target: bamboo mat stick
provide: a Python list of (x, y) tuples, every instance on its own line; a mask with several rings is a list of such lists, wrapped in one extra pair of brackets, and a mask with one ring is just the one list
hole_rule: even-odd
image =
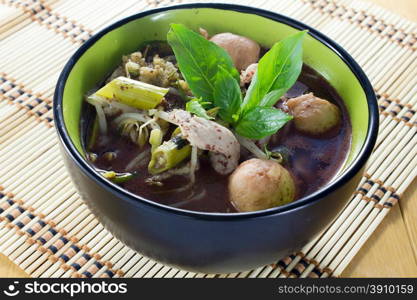
[[(67, 178), (63, 178), (57, 177), (61, 180), (53, 184), (49, 184), (45, 187), (43, 187), (41, 191), (36, 189), (32, 190), (33, 196), (29, 201), (18, 200), (14, 202), (14, 204), (10, 206), (10, 208), (6, 210), (1, 214), (5, 216), (10, 213), (19, 206), (24, 208), (26, 211), (19, 216), (15, 216), (13, 221), (9, 222), (18, 222), (22, 221), (28, 213), (32, 212), (36, 209), (41, 209), (44, 207), (47, 209), (49, 204), (51, 206), (53, 199), (46, 201), (42, 201), (42, 196), (50, 191), (58, 185), (64, 185), (64, 188), (61, 193), (67, 190), (71, 190), (71, 186), (65, 186), (68, 182)], [(0, 231), (1, 232), (0, 237), (4, 234), (10, 234), (6, 228), (2, 228)], [(7, 196), (8, 199), (4, 199), (5, 202), (16, 196)], [(6, 221), (5, 219), (2, 223), (4, 225)], [(28, 222), (24, 222), (25, 225)], [(46, 209), (45, 212), (48, 212)], [(6, 194), (9, 195), (9, 193)]]
[[(342, 262), (343, 258), (347, 256), (348, 252), (356, 246), (359, 239), (365, 233), (369, 226), (374, 220), (376, 215), (382, 211), (388, 209), (384, 208), (382, 210), (377, 208), (373, 208), (372, 212), (372, 216), (366, 219), (355, 232), (352, 232), (352, 236), (349, 240), (332, 262), (329, 267), (334, 270)], [(408, 175), (413, 172), (413, 171), (417, 165), (417, 156), (413, 155), (410, 155), (409, 159), (413, 159), (404, 173)], [(390, 193), (387, 193), (384, 197), (379, 203), (382, 204), (390, 197)], [(395, 174), (394, 179), (397, 178), (399, 174)], [(408, 161), (403, 161), (406, 163)], [(371, 207), (372, 209), (372, 204)]]
[(15, 8), (7, 7), (1, 4), (0, 8), (2, 13), (0, 23), (0, 33), (3, 34), (8, 31), (10, 31), (13, 27), (17, 26), (21, 23), (30, 18), (30, 14), (28, 13), (23, 13)]
[[(361, 206), (357, 206), (356, 212), (351, 213), (347, 220), (350, 220), (350, 222), (346, 222), (342, 226), (344, 230), (339, 230), (339, 235), (335, 235), (328, 241), (327, 240), (326, 246), (322, 248), (314, 258), (316, 261), (321, 262), (325, 265), (327, 264), (327, 260), (323, 260), (330, 250), (330, 256), (336, 249), (340, 249), (338, 244), (336, 243), (337, 239), (342, 246), (349, 236), (349, 229), (344, 239), (339, 240), (339, 236), (346, 232), (346, 227), (349, 226), (351, 232), (356, 228), (353, 226), (351, 226), (351, 222), (355, 221), (357, 223), (361, 221), (361, 219), (356, 217), (358, 213), (363, 212), (362, 208), (365, 203), (364, 202)], [(415, 156), (415, 154), (408, 152), (408, 149), (404, 149), (402, 152), (409, 153), (410, 158)], [(369, 190), (368, 196), (372, 195), (376, 189), (375, 185), (370, 192)], [(306, 270), (306, 274), (310, 272), (314, 265), (310, 265), (310, 267)], [(414, 142), (409, 148), (417, 144), (417, 137)], [(388, 170), (385, 174), (391, 174)]]
[[(44, 277), (46, 273), (51, 273), (61, 266), (62, 266), (63, 262), (61, 255), (65, 255), (66, 251), (70, 251), (70, 247), (78, 240), (82, 240), (91, 230), (98, 225), (98, 221), (90, 214), (86, 219), (82, 221), (86, 226), (79, 226), (74, 229), (73, 228), (73, 232), (69, 232), (69, 235), (74, 235), (74, 237), (70, 239), (67, 243), (59, 248), (57, 252), (52, 255), (48, 255), (47, 260), (44, 260), (42, 264), (32, 275), (34, 277)], [(77, 230), (81, 230), (77, 232)]]
[[(79, 245), (86, 245), (91, 237), (89, 234), (95, 227), (99, 226), (98, 220), (94, 219), (90, 221), (87, 221), (85, 226), (78, 226), (72, 231), (80, 230), (76, 235), (76, 240), (74, 239), (63, 247), (52, 257), (44, 263), (45, 267), (36, 271), (38, 272), (33, 276), (46, 277), (52, 277), (53, 273), (58, 271), (59, 267), (63, 270), (69, 267), (68, 263), (65, 263), (61, 256), (62, 254), (73, 253), (75, 252), (70, 248), (77, 239), (79, 241), (75, 243)], [(56, 263), (57, 259), (59, 263)], [(111, 245), (111, 243), (108, 244)]]
[[(411, 105), (415, 105), (417, 102), (417, 98), (415, 93), (417, 84), (416, 83), (415, 81), (410, 83), (411, 90), (408, 90), (408, 94), (406, 89), (402, 90), (399, 91), (398, 99), (399, 98), (401, 99), (400, 102), (401, 103), (405, 105), (407, 104), (407, 102)], [(417, 66), (414, 65), (409, 67), (410, 71), (412, 67), (417, 68)], [(410, 99), (410, 100), (406, 102), (405, 99)], [(417, 60), (417, 55), (415, 57)]]
[[(136, 254), (133, 250), (129, 249), (122, 249), (126, 251), (120, 251), (115, 257), (113, 268), (115, 270), (121, 270), (124, 265), (128, 262), (130, 258), (134, 256)], [(119, 271), (119, 276), (121, 275), (123, 271), (121, 271), (120, 273)], [(117, 278), (118, 277), (116, 273), (114, 277), (115, 278)], [(102, 276), (106, 274), (104, 273), (99, 277), (104, 277)]]
[[(95, 253), (94, 254), (90, 260), (77, 272), (82, 275), (79, 275), (84, 278), (91, 277), (99, 270), (98, 268), (100, 265), (103, 266), (110, 263), (108, 262), (110, 261), (104, 260), (100, 262), (101, 257), (100, 252), (105, 253), (107, 253), (111, 248), (112, 247), (118, 243), (118, 241), (110, 235), (107, 234), (107, 239), (105, 240), (106, 242), (101, 241), (99, 242), (101, 243), (91, 250)], [(108, 246), (110, 245), (111, 247)], [(99, 265), (96, 264), (98, 263)]]
[[(32, 182), (38, 180), (37, 174), (41, 175), (45, 172), (47, 172), (52, 168), (62, 167), (63, 165), (58, 152), (56, 150), (58, 149), (51, 148), (45, 153), (51, 152), (51, 157), (46, 158), (42, 161), (34, 161), (22, 170), (20, 170), (14, 174), (9, 178), (5, 178), (3, 182), (8, 188), (8, 189), (12, 190), (16, 193), (19, 185), (27, 186), (29, 184), (30, 186)], [(47, 169), (42, 169), (45, 165), (49, 165)], [(54, 164), (52, 166), (51, 160)], [(26, 183), (25, 181), (29, 179)]]
[[(117, 244), (113, 247), (112, 247), (110, 251), (105, 253), (101, 260), (102, 262), (106, 262), (108, 263), (104, 263), (102, 267), (97, 271), (93, 275), (94, 278), (100, 277), (107, 271), (109, 271), (114, 266), (114, 262), (117, 260), (117, 256), (126, 248), (120, 241), (117, 241)], [(111, 261), (112, 263), (109, 262)]]
[[(365, 65), (366, 59), (361, 57), (365, 56), (368, 60), (371, 56), (378, 55), (380, 48), (384, 46), (385, 41), (381, 39), (379, 35), (375, 34), (372, 32), (359, 28), (356, 30), (356, 34), (363, 37), (360, 39), (355, 39), (353, 35), (350, 40), (346, 47), (347, 49), (351, 49), (351, 53), (358, 61), (361, 65)], [(384, 30), (388, 30), (387, 28)]]
[[(89, 243), (88, 245), (91, 249), (88, 252), (95, 254), (100, 252), (102, 248), (104, 248), (108, 242), (109, 242), (113, 239), (115, 239), (110, 235), (109, 235), (107, 231), (103, 230), (96, 238), (95, 236), (95, 240)], [(83, 264), (82, 265), (79, 261), (78, 264), (82, 267), (75, 274), (67, 273), (66, 275), (74, 277), (81, 277), (84, 272), (96, 261), (95, 257), (91, 256), (89, 260), (87, 258), (83, 259), (85, 260)]]
[(34, 117), (27, 114), (26, 114), (13, 118), (12, 122), (9, 123), (4, 126), (2, 126), (1, 130), (0, 135), (2, 142), (18, 132), (21, 129), (25, 128), (30, 129), (30, 127), (27, 127), (30, 123), (33, 127), (33, 122), (35, 119)]
[[(64, 236), (60, 236), (58, 241), (56, 241), (51, 245), (56, 245), (61, 248), (54, 254), (48, 247), (44, 253), (34, 262), (30, 266), (30, 267), (25, 270), (33, 277), (38, 277), (49, 268), (53, 267), (53, 264), (57, 262), (59, 256), (71, 246), (72, 242)], [(91, 230), (95, 226), (97, 225), (97, 222), (93, 222), (95, 218), (91, 215), (87, 216), (87, 217), (80, 221), (79, 225), (83, 225), (81, 229), (87, 229)], [(68, 236), (74, 236), (79, 237), (78, 232), (81, 226), (78, 226), (73, 228), (68, 232)], [(62, 238), (65, 238), (66, 243), (62, 242)]]
[[(77, 225), (82, 224), (84, 225), (93, 219), (93, 215), (89, 215), (88, 211), (83, 211), (83, 207), (79, 207), (77, 212), (76, 209), (73, 214), (74, 218), (65, 218), (59, 225), (60, 229), (59, 229), (57, 234), (53, 235), (52, 237), (43, 244), (38, 244), (39, 247), (23, 262), (21, 264), (29, 274), (32, 274), (42, 263), (46, 261), (50, 254), (45, 251), (56, 242), (59, 238), (67, 236)], [(78, 212), (79, 214), (74, 214)]]
[[(37, 42), (36, 39), (32, 41), (27, 41), (28, 37), (30, 37), (39, 32), (39, 25), (32, 23), (31, 24), (20, 30), (15, 34), (7, 37), (3, 39), (1, 43), (0, 48), (4, 54), (4, 58), (12, 58), (16, 61), (16, 56), (11, 56), (14, 52), (20, 55), (22, 52), (21, 48), (16, 49), (10, 48), (16, 45), (23, 45), (26, 40), (27, 45), (33, 45), (32, 42)], [(43, 39), (43, 37), (39, 35), (39, 39)]]
[[(53, 47), (49, 48), (49, 50), (45, 50), (44, 53), (37, 54), (42, 58), (37, 59), (37, 61), (33, 61), (32, 56), (38, 57), (35, 53), (28, 57), (28, 61), (23, 60), (20, 64), (12, 61), (14, 67), (8, 67), (8, 72), (12, 75), (19, 78), (22, 82), (26, 82), (28, 88), (36, 87), (36, 82), (29, 81), (32, 79), (36, 79), (36, 76), (43, 76), (53, 66), (61, 62), (61, 68), (63, 62), (65, 58), (69, 57), (69, 52), (75, 48), (69, 49), (68, 45), (58, 44)], [(55, 58), (54, 56), (58, 53), (68, 53), (67, 56), (63, 57)]]
[(182, 270), (178, 270), (180, 271), (176, 273), (174, 277), (173, 275), (173, 278), (183, 278), (187, 273), (187, 271)]
[(167, 266), (165, 266), (156, 274), (155, 274), (154, 278), (170, 278), (174, 276), (175, 274), (175, 273), (171, 276), (169, 275), (170, 271), (172, 274), (173, 270), (173, 269)]
[[(308, 256), (317, 260), (315, 261), (321, 262), (324, 256), (328, 251), (332, 247), (333, 247), (337, 240), (339, 236), (345, 232), (348, 226), (350, 226), (361, 210), (362, 210), (363, 206), (366, 202), (360, 202), (356, 207), (349, 212), (349, 216), (344, 217), (344, 222), (337, 231), (339, 234), (334, 234), (331, 238), (322, 241), (326, 243), (325, 247), (317, 247), (315, 251), (314, 251)], [(370, 196), (376, 191), (375, 185), (370, 192), (369, 190), (368, 196)], [(413, 144), (408, 144), (412, 146), (406, 147), (404, 152), (408, 151), (407, 147), (408, 148), (412, 148)], [(358, 196), (354, 198), (361, 199)], [(397, 154), (393, 152), (396, 157)]]
[[(130, 256), (130, 252), (129, 254), (129, 258), (125, 257), (125, 260), (121, 260), (121, 261), (123, 264), (119, 269), (119, 270), (114, 277), (117, 278), (123, 276), (127, 273), (132, 266), (133, 264), (138, 263), (142, 265), (143, 263), (144, 265), (148, 262), (150, 262), (150, 260), (136, 253), (132, 250), (132, 252), (135, 254)], [(152, 261), (151, 263), (156, 263)]]
[[(24, 127), (29, 128), (23, 124), (24, 120), (29, 119), (31, 116), (28, 115), (25, 111), (21, 110), (22, 111), (17, 110), (14, 114), (5, 116), (4, 117), (1, 121), (1, 125), (0, 132), (1, 132), (0, 139), (3, 141), (8, 138), (7, 133), (9, 136), (14, 133), (9, 133), (14, 129), (19, 129), (15, 127), (19, 127), (18, 125), (16, 126), (12, 129), (13, 126), (10, 126), (8, 131), (7, 128), (5, 128), (8, 124), (13, 122), (17, 119), (22, 122), (19, 123), (20, 127)], [(0, 146), (3, 147), (3, 142)], [(32, 121), (29, 123), (33, 125)], [(11, 107), (10, 105), (7, 106)]]
[[(389, 209), (384, 208), (378, 216), (374, 220), (362, 236), (356, 241), (355, 245), (343, 259), (333, 273), (338, 277), (346, 267), (347, 265), (357, 253), (360, 249), (384, 218), (389, 211)], [(411, 182), (417, 175), (417, 168), (415, 167), (417, 163), (416, 161), (417, 155), (414, 160), (413, 170), (412, 171), (412, 175), (408, 177), (404, 178), (404, 183), (399, 190), (401, 193), (408, 187)]]
[[(372, 208), (374, 208), (374, 203), (369, 202), (366, 208), (362, 210), (359, 216), (354, 220), (353, 225), (349, 227), (349, 228), (339, 240), (327, 255), (322, 262), (322, 265), (326, 266), (330, 264), (330, 263), (335, 257), (338, 252), (342, 250), (342, 256), (343, 254), (343, 249), (349, 247), (350, 243), (349, 239), (356, 231), (360, 231), (360, 225), (366, 224), (366, 221), (362, 223), (365, 219)], [(390, 195), (388, 194), (385, 198), (381, 199), (379, 203), (381, 206)], [(411, 153), (407, 157), (409, 160), (416, 156)], [(374, 211), (379, 211), (381, 210), (375, 207)], [(410, 174), (406, 169), (406, 175)], [(372, 217), (368, 219), (372, 220)], [(344, 244), (347, 242), (347, 245)], [(416, 140), (417, 142), (417, 137)]]
[[(400, 65), (396, 64), (396, 60), (391, 60), (391, 62), (386, 63), (384, 59), (384, 61), (369, 62), (370, 64), (371, 62), (373, 66), (378, 66), (380, 67), (375, 67), (375, 73), (380, 75), (372, 76), (371, 75), (371, 79), (374, 83), (375, 81), (374, 88), (377, 90), (385, 90), (382, 88), (384, 88), (381, 82), (384, 83), (389, 79), (388, 75), (384, 75), (386, 74), (390, 74), (392, 76), (390, 72), (385, 70), (389, 70), (393, 68), (402, 70), (401, 74), (397, 72), (392, 75), (402, 76), (400, 75), (408, 68), (406, 64)], [(389, 49), (388, 51), (391, 51), (391, 53), (396, 53), (397, 49)], [(394, 78), (390, 81), (393, 83), (393, 82), (398, 80), (398, 77), (391, 77)], [(381, 62), (382, 63), (386, 64), (383, 66), (381, 66)], [(392, 91), (387, 91), (391, 94), (392, 94)], [(376, 56), (375, 56), (376, 59), (380, 57)], [(393, 97), (397, 96), (394, 93)], [(364, 70), (367, 70), (366, 66)], [(387, 49), (382, 50), (387, 51)], [(393, 48), (395, 47), (390, 47)], [(384, 77), (381, 76), (386, 76)]]
[[(147, 278), (155, 278), (156, 274), (164, 268), (164, 265), (160, 263), (156, 263), (154, 267), (148, 271), (147, 275), (146, 273)], [(136, 266), (128, 271), (125, 275), (126, 278), (134, 277), (137, 278), (139, 277), (139, 274), (137, 269)]]
[[(61, 43), (53, 44), (41, 53), (39, 53), (39, 59), (34, 62), (30, 60), (26, 61), (24, 60), (19, 63), (14, 63), (12, 68), (8, 68), (9, 72), (15, 76), (20, 78), (21, 81), (25, 82), (29, 82), (33, 85), (39, 84), (39, 78), (44, 79), (49, 73), (52, 68), (57, 69), (62, 68), (63, 63), (67, 60), (76, 48), (72, 45)], [(60, 57), (55, 57), (58, 53)], [(44, 47), (39, 47), (42, 49)], [(32, 82), (31, 80), (36, 80)]]
[[(87, 258), (85, 258), (85, 254), (90, 251), (93, 253), (98, 249), (100, 249), (103, 245), (103, 241), (108, 241), (108, 239), (112, 239), (110, 235), (107, 240), (106, 237), (108, 234), (102, 227), (101, 230), (94, 235), (91, 240), (90, 239), (87, 245), (88, 245), (88, 249), (92, 249), (90, 250), (86, 250), (87, 248), (83, 249), (83, 253), (80, 253), (80, 255), (76, 261), (75, 259), (75, 264), (76, 264), (82, 267), (85, 266), (86, 261), (87, 263)], [(71, 265), (70, 269), (67, 270), (61, 277), (65, 278), (74, 277), (81, 277), (74, 265)], [(90, 259), (91, 261), (91, 256)]]
[[(386, 159), (388, 155), (390, 155), (395, 157), (396, 153), (394, 151), (395, 148), (401, 149), (407, 142), (411, 139), (415, 132), (415, 127), (410, 129), (406, 127), (398, 127), (400, 132), (394, 132), (398, 134), (398, 136), (395, 136), (394, 141), (397, 143), (388, 143), (387, 147), (378, 147), (375, 151), (379, 154), (376, 158), (375, 163), (369, 166), (368, 173), (373, 174), (379, 170), (378, 165), (383, 163), (387, 164)], [(417, 116), (416, 118), (413, 119), (417, 119)], [(397, 147), (394, 146), (397, 145)]]
[[(35, 241), (50, 229), (51, 225), (57, 224), (55, 222), (45, 221), (42, 220), (41, 216), (37, 215), (31, 222), (25, 226), (22, 230), (25, 234), (12, 236), (8, 239), (8, 245), (4, 245), (2, 250), (5, 255), (12, 255), (22, 261), (27, 257), (21, 255), (26, 252), (28, 256), (32, 252), (28, 252), (29, 247), (34, 250)], [(27, 235), (28, 229), (32, 230), (33, 234)], [(60, 219), (57, 222), (61, 221), (60, 220), (62, 212), (56, 216)], [(76, 207), (73, 202), (69, 207)], [(20, 262), (15, 260), (16, 264)]]
[[(44, 152), (55, 144), (56, 140), (52, 137), (50, 136), (46, 136), (42, 143), (36, 150), (32, 151), (30, 150), (30, 146), (27, 146), (17, 151), (21, 154), (21, 159), (13, 161), (12, 159), (6, 160), (1, 164), (0, 165), (2, 169), (6, 172), (12, 171), (11, 169), (18, 167), (20, 165), (24, 165), (35, 159), (40, 156)], [(29, 145), (33, 146), (36, 144), (32, 143), (28, 144)], [(26, 152), (23, 151), (23, 149), (26, 149)]]
[[(25, 249), (15, 260), (25, 269), (29, 270), (30, 274), (33, 270), (30, 269), (29, 266), (33, 265), (35, 260), (43, 253), (37, 250), (41, 244), (36, 243)], [(48, 247), (52, 244), (50, 239), (52, 236), (52, 241), (58, 238), (58, 234), (51, 235), (49, 228), (48, 230), (43, 232), (41, 236), (43, 238), (45, 237), (47, 240), (44, 246)], [(83, 212), (80, 207), (72, 212), (73, 213), (78, 212), (77, 218), (83, 217), (84, 218), (88, 217), (88, 212)], [(65, 231), (68, 227), (68, 223), (64, 221), (61, 221), (60, 224)], [(38, 239), (35, 241), (37, 242), (40, 240)]]
[(86, 1), (78, 0), (73, 0), (71, 1), (57, 1), (53, 4), (50, 5), (51, 9), (55, 11), (59, 11), (65, 9), (69, 9), (73, 8), (80, 7), (81, 4), (85, 2)]
[[(45, 165), (43, 168), (39, 169), (34, 168), (31, 170), (25, 173), (25, 175), (29, 175), (30, 178), (29, 183), (25, 183), (26, 178), (23, 176), (14, 182), (14, 185), (9, 185), (8, 188), (9, 190), (13, 191), (16, 198), (25, 198), (30, 201), (26, 201), (27, 206), (31, 204), (31, 192), (33, 195), (36, 191), (36, 187), (43, 183), (46, 180), (50, 179), (53, 174), (57, 175), (61, 174), (64, 179), (67, 174), (60, 172), (63, 167), (62, 162), (56, 151), (54, 153), (56, 156), (52, 161), (46, 160), (42, 163), (35, 165), (41, 167)], [(29, 172), (32, 171), (33, 173)], [(61, 178), (60, 176), (57, 177)]]
[[(60, 277), (69, 277), (64, 275), (69, 273), (68, 272), (69, 268), (70, 269), (72, 264), (76, 263), (82, 256), (85, 252), (85, 246), (84, 249), (81, 249), (72, 256), (69, 260), (52, 274), (51, 277), (57, 278)], [(99, 225), (95, 227), (89, 232), (81, 239), (82, 243), (86, 246), (90, 243), (94, 244), (95, 240), (94, 238), (98, 236), (103, 232), (103, 228), (100, 223)]]
[[(35, 123), (35, 126), (31, 126), (30, 128), (25, 128), (28, 130), (26, 131), (22, 130), (22, 134), (21, 135), (13, 136), (16, 137), (9, 142), (8, 140), (7, 140), (2, 143), (2, 147), (0, 148), (0, 152), (2, 157), (9, 157), (10, 153), (10, 151), (12, 152), (19, 147), (27, 140), (31, 138), (31, 133), (35, 130), (41, 134), (43, 133), (41, 132), (48, 130), (44, 125)], [(34, 124), (33, 122), (32, 125)]]
[[(5, 58), (10, 60), (4, 62), (4, 68), (12, 73), (20, 69), (24, 71), (28, 71), (39, 65), (39, 63), (43, 63), (47, 62), (48, 55), (52, 54), (56, 55), (59, 51), (59, 47), (66, 46), (70, 46), (70, 44), (66, 45), (63, 43), (57, 43), (60, 39), (53, 33), (41, 27), (35, 27), (39, 30), (33, 33), (41, 37), (38, 39), (26, 40), (27, 46), (30, 47), (34, 47), (33, 52), (28, 55), (26, 47), (19, 47), (19, 43), (21, 45), (22, 41), (18, 39), (12, 43), (9, 43), (0, 48), (5, 49), (9, 47), (16, 49), (15, 52), (5, 53)], [(35, 61), (31, 58), (35, 55), (38, 59)], [(26, 37), (26, 33), (21, 33), (22, 37)], [(39, 56), (41, 53), (46, 55)], [(19, 60), (15, 59), (19, 56)]]
[[(268, 276), (269, 278), (273, 277), (275, 278), (279, 276), (280, 278), (287, 277), (287, 273), (288, 275), (294, 267), (304, 258), (305, 254), (305, 253), (309, 253), (309, 252), (318, 242), (322, 237), (327, 230), (326, 228), (311, 241), (299, 251), (304, 255), (297, 254), (293, 260), (292, 258), (292, 260), (285, 269), (285, 273), (279, 268), (276, 269), (271, 272)], [(335, 219), (328, 227), (332, 226), (336, 221), (338, 218), (337, 216)]]
[[(50, 220), (52, 225), (57, 223), (62, 217), (62, 209), (67, 207), (61, 203), (54, 203), (58, 197), (56, 195), (56, 191), (63, 187), (60, 186), (64, 184), (64, 193), (58, 196), (64, 196), (64, 200), (69, 199), (75, 200), (69, 196), (74, 197), (73, 193), (71, 193), (65, 190), (66, 189), (65, 185), (68, 182), (63, 182), (62, 184), (58, 184), (54, 189), (49, 190), (45, 196), (49, 196), (47, 195), (52, 193), (50, 202), (46, 209), (56, 209), (49, 217), (53, 216), (58, 219)], [(19, 255), (20, 252), (15, 249), (18, 247), (17, 239), (22, 242), (26, 242), (26, 239), (19, 239), (19, 235), (13, 236), (13, 231), (9, 231), (0, 238), (0, 241), (4, 242), (6, 240), (10, 243), (13, 241), (17, 242), (8, 248), (6, 244), (4, 245), (3, 250), (4, 252), (9, 254), (14, 251), (13, 255)], [(34, 226), (38, 220), (35, 218), (26, 225), (20, 230), (25, 233), (29, 229), (33, 228), (30, 226)], [(40, 232), (46, 230), (44, 225), (41, 230), (31, 237), (34, 239), (40, 234), (44, 232)], [(45, 210), (45, 213), (37, 214), (39, 219), (43, 218), (47, 214), (47, 210)], [(71, 207), (76, 207), (80, 204), (75, 202), (74, 203), (70, 203)], [(19, 216), (19, 220), (23, 219), (24, 215)], [(70, 212), (64, 212), (65, 215)], [(46, 202), (41, 205), (47, 204)], [(49, 222), (47, 219), (45, 222)]]
[(129, 270), (130, 272), (133, 266), (135, 266), (132, 271), (134, 273), (138, 272), (137, 276), (140, 277), (144, 277), (149, 269), (154, 266), (156, 262), (152, 260), (150, 260), (142, 256), (142, 257), (133, 256), (123, 267), (123, 269), (127, 271), (125, 271), (125, 276), (130, 276), (126, 274), (130, 274)]
[[(382, 90), (386, 90), (387, 92), (386, 93), (393, 96), (393, 97), (397, 97), (399, 95), (394, 92), (397, 90), (397, 93), (403, 84), (407, 84), (411, 81), (405, 81), (402, 79), (407, 78), (413, 79), (412, 78), (414, 77), (410, 77), (410, 73), (408, 72), (406, 73), (399, 74), (399, 76), (395, 78), (391, 78), (390, 80), (386, 80), (380, 88)], [(414, 70), (413, 65), (414, 61), (412, 62), (403, 64), (403, 66), (400, 66), (401, 69), (410, 71), (415, 74), (415, 68)], [(398, 82), (398, 85), (396, 85), (392, 87), (390, 86), (395, 82), (393, 81)]]
[(14, 116), (12, 115), (19, 114), (17, 113), (23, 114), (20, 108), (14, 105), (10, 105), (5, 103), (2, 104), (4, 105), (0, 104), (0, 114), (2, 117), (0, 120), (0, 124), (1, 124), (3, 120), (7, 120), (8, 118)]
[(9, 118), (3, 125), (2, 123), (2, 128), (0, 138), (0, 149), (1, 149), (7, 146), (6, 141), (13, 138), (17, 138), (22, 135), (28, 133), (26, 132), (36, 127), (36, 117), (32, 116), (28, 114), (20, 114), (13, 118)]
[[(394, 133), (392, 132), (397, 133), (402, 129), (401, 126), (403, 122), (395, 120), (392, 116), (387, 116), (385, 120), (383, 121), (386, 121), (384, 125), (385, 125), (382, 129), (378, 138), (377, 143), (378, 147), (380, 147), (379, 145), (383, 142), (385, 141), (388, 136), (392, 136), (395, 137)], [(415, 114), (410, 120), (411, 122), (415, 122), (416, 118)], [(411, 123), (409, 122), (409, 124), (413, 124)]]
[[(377, 90), (382, 90), (378, 83), (386, 80), (390, 77), (385, 76), (393, 66), (400, 69), (404, 70), (404, 66), (399, 66), (396, 64), (396, 60), (391, 58), (401, 54), (400, 49), (393, 44), (388, 50), (383, 48), (377, 53), (368, 61), (363, 64), (365, 71), (370, 75), (370, 79), (375, 83), (373, 87)], [(385, 52), (391, 53), (388, 62), (385, 62), (385, 58), (381, 57), (381, 53), (387, 53)], [(384, 61), (383, 65), (381, 65), (381, 61), (377, 61), (383, 59)], [(372, 72), (367, 71), (372, 67)]]

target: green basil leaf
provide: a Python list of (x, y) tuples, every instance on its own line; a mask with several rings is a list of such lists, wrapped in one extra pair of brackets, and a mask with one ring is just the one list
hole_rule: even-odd
[(282, 89), (278, 89), (270, 92), (263, 97), (258, 105), (259, 106), (266, 107), (270, 107), (274, 106), (285, 92), (282, 92)]
[(199, 117), (209, 120), (214, 118), (209, 116), (204, 108), (202, 103), (206, 104), (208, 102), (201, 102), (197, 99), (192, 99), (186, 103), (186, 111), (187, 111)]
[(276, 43), (259, 61), (257, 71), (249, 87), (244, 100), (244, 110), (247, 111), (261, 103), (266, 107), (270, 107), (275, 104), (270, 97), (265, 101), (261, 101), (268, 93), (277, 90), (274, 96), (278, 100), (296, 81), (301, 71), (302, 65), (302, 40), (307, 31), (302, 31), (286, 38)]
[(225, 121), (229, 123), (234, 123), (238, 117), (237, 115), (240, 109), (242, 102), (242, 96), (240, 88), (238, 83), (232, 76), (228, 71), (221, 66), (219, 66), (219, 71), (217, 74), (214, 89), (214, 96), (213, 101), (215, 106), (220, 108), (219, 112), (219, 116)]
[(240, 135), (252, 139), (261, 139), (267, 136), (274, 134), (288, 122), (292, 119), (292, 116), (285, 113), (282, 110), (270, 107), (264, 107), (256, 106), (243, 114), (243, 115), (237, 124), (235, 128), (236, 132)]
[(172, 48), (176, 57), (180, 71), (188, 84), (195, 97), (202, 97), (205, 100), (212, 101), (216, 76), (219, 70), (219, 65), (226, 70), (237, 80), (239, 80), (239, 74), (233, 64), (232, 60), (226, 51), (214, 43), (207, 40), (202, 36), (188, 29), (184, 25), (178, 24), (172, 24), (167, 35), (167, 41)]

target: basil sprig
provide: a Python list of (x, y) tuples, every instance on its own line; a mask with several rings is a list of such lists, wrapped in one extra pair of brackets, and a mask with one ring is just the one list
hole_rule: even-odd
[(239, 73), (234, 67), (231, 59), (227, 52), (222, 48), (207, 40), (202, 36), (188, 29), (184, 25), (178, 24), (171, 24), (171, 28), (167, 35), (167, 40), (174, 52), (180, 70), (184, 78), (195, 96), (204, 100), (212, 102), (215, 80), (220, 66), (229, 72), (237, 81), (239, 78)]
[(201, 99), (193, 98), (186, 103), (186, 111), (190, 112), (199, 117), (209, 120), (214, 119), (214, 118), (208, 115), (206, 110), (205, 110), (204, 106), (211, 105), (211, 103), (209, 102), (203, 102)]
[(302, 41), (306, 31), (301, 31), (274, 44), (272, 48), (259, 60), (257, 71), (247, 91), (243, 104), (245, 112), (256, 106), (271, 107), (276, 104), (280, 97), (284, 95), (288, 89), (292, 87), (301, 73), (302, 63)]
[[(302, 43), (305, 31), (299, 32), (276, 43), (258, 62), (258, 68), (243, 100), (239, 85), (239, 72), (234, 68), (231, 58), (224, 49), (194, 32), (179, 24), (172, 24), (167, 36), (167, 39), (175, 54), (179, 68), (194, 95), (218, 108), (221, 119), (231, 125), (239, 135), (253, 139), (259, 139), (273, 134), (285, 125), (293, 117), (274, 107), (276, 103), (296, 81), (301, 72), (302, 64)], [(187, 109), (197, 115), (206, 117), (205, 108), (197, 100), (187, 104)]]
[(225, 121), (231, 124), (235, 123), (239, 120), (239, 116), (242, 103), (242, 95), (238, 81), (234, 79), (230, 73), (220, 65), (216, 78), (214, 87), (213, 101), (215, 106), (220, 108), (219, 112), (219, 116)]

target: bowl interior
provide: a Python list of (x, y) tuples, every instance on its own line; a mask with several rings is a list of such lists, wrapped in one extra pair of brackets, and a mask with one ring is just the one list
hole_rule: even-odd
[[(134, 19), (118, 27), (112, 29), (91, 43), (87, 43), (88, 48), (78, 59), (71, 70), (65, 83), (62, 104), (64, 123), (71, 140), (80, 154), (84, 155), (80, 138), (80, 121), (81, 111), (84, 95), (90, 90), (98, 85), (121, 61), (122, 55), (135, 51), (144, 43), (155, 40), (165, 40), (170, 23), (181, 23), (196, 31), (200, 27), (205, 28), (211, 35), (220, 32), (231, 32), (252, 38), (265, 47), (270, 47), (277, 41), (300, 30), (296, 28), (259, 15), (231, 10), (226, 10), (214, 8), (183, 8), (157, 12), (138, 19)], [(341, 171), (346, 170), (359, 153), (366, 139), (368, 127), (369, 112), (366, 95), (360, 83), (351, 70), (333, 49), (308, 34), (305, 39), (303, 46), (304, 54), (304, 62), (313, 68), (329, 81), (338, 92), (344, 101), (350, 116), (352, 127), (352, 138), (351, 147), (346, 161)]]

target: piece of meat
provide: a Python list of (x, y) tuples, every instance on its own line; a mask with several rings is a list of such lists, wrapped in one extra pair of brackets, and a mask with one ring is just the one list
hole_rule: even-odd
[(241, 36), (230, 33), (222, 33), (212, 36), (209, 40), (213, 42), (226, 50), (232, 59), (236, 68), (240, 71), (246, 69), (250, 65), (254, 63), (258, 62), (260, 53), (260, 48), (259, 44), (252, 40), (246, 37)]
[(204, 30), (206, 29), (200, 27), (199, 29), (199, 33), (206, 39), (209, 39), (209, 35), (207, 31), (208, 30)]
[(195, 116), (191, 116), (191, 114), (182, 110), (174, 110), (169, 113), (169, 121), (179, 126), (183, 137), (189, 141), (191, 145), (201, 149), (209, 151), (210, 160), (214, 169), (221, 174), (229, 174), (237, 167), (240, 155), (240, 145), (233, 133), (225, 127), (213, 121), (208, 120)]
[(182, 123), (184, 123), (189, 122), (192, 117), (190, 113), (184, 110), (179, 109), (175, 109), (169, 112), (168, 112), (166, 116), (167, 120), (168, 121), (178, 126)]
[(252, 63), (254, 64), (249, 65), (246, 69), (241, 72), (240, 79), (240, 85), (243, 86), (250, 83), (252, 80), (257, 70), (258, 64), (256, 63)]

